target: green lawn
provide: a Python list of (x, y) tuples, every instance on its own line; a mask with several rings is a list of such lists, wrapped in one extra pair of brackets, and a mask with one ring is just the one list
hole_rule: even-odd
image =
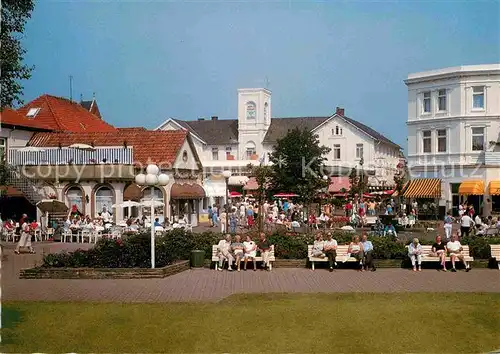
[(441, 294), (325, 294), (297, 295), (281, 294), (233, 296), (216, 304), (177, 304), (173, 303), (153, 304), (9, 302), (2, 305), (2, 352), (164, 352), (205, 353), (224, 352), (299, 353), (354, 352), (377, 353), (398, 352), (467, 353), (492, 351), (500, 348), (500, 294), (445, 293)]

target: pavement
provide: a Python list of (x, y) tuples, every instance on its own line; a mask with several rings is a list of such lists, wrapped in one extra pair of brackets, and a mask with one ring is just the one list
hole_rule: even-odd
[(2, 301), (74, 301), (109, 302), (217, 302), (231, 295), (241, 293), (320, 293), (343, 292), (465, 292), (500, 292), (500, 271), (492, 269), (474, 269), (470, 272), (445, 273), (434, 270), (424, 270), (420, 272), (414, 272), (404, 269), (379, 269), (375, 272), (359, 272), (352, 270), (338, 270), (331, 273), (322, 268), (315, 271), (303, 268), (275, 268), (272, 272), (260, 271), (232, 272), (207, 269), (190, 270), (162, 279), (104, 279), (100, 280), (82, 279), (18, 279), (19, 270), (41, 264), (42, 254), (93, 247), (88, 244), (42, 242), (34, 244), (36, 254), (14, 255), (15, 244), (4, 244), (4, 256), (2, 262)]

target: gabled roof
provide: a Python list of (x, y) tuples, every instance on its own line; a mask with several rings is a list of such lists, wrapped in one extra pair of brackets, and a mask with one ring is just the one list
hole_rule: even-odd
[[(401, 147), (373, 129), (362, 123), (346, 116), (336, 114), (332, 116), (298, 117), (273, 118), (264, 138), (263, 143), (268, 144), (274, 144), (279, 139), (285, 136), (289, 130), (297, 128), (301, 130), (313, 130), (334, 117), (339, 117), (360, 130), (374, 139), (391, 145), (400, 149)], [(237, 143), (238, 139), (238, 121), (234, 119), (188, 121), (176, 119), (170, 119), (183, 128), (191, 132), (210, 145), (224, 145)]]
[(272, 118), (270, 126), (264, 138), (263, 143), (276, 143), (277, 140), (284, 137), (288, 132), (290, 130), (297, 128), (301, 130), (312, 130), (329, 119), (329, 116), (325, 116), (323, 117), (299, 117), (277, 118)]
[(171, 119), (186, 129), (191, 131), (209, 145), (217, 145), (236, 144), (238, 140), (238, 124), (237, 120), (231, 119), (186, 121), (175, 119)]
[(5, 108), (0, 114), (0, 125), (3, 127), (11, 126), (12, 127), (21, 127), (28, 130), (38, 130), (47, 131), (52, 130), (47, 126), (35, 120), (22, 115), (15, 111), (9, 108)]
[(69, 100), (64, 98), (49, 95), (45, 94), (30, 102), (17, 110), (19, 114), (26, 116), (30, 108), (40, 108), (39, 112), (31, 119), (56, 131), (79, 132), (105, 132), (114, 131), (117, 129), (88, 111), (78, 103)]
[(27, 146), (46, 147), (66, 147), (70, 145), (79, 143), (91, 145), (95, 147), (118, 146), (122, 146), (126, 145), (133, 148), (134, 158), (135, 163), (145, 165), (151, 162), (161, 165), (169, 164), (173, 165), (179, 152), (189, 135), (188, 131), (180, 130), (154, 131), (142, 130), (118, 129), (110, 132), (97, 132), (75, 133), (68, 132), (48, 133), (35, 133), (29, 142)]

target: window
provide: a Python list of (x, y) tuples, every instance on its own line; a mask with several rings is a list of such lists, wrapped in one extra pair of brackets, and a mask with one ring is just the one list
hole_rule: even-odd
[(103, 186), (98, 189), (95, 194), (95, 212), (96, 216), (100, 213), (101, 213), (105, 210), (109, 212), (110, 213), (112, 213), (113, 209), (112, 208), (114, 198), (113, 193), (113, 192), (109, 187)]
[(212, 148), (212, 160), (218, 160), (218, 148)]
[(483, 151), (484, 149), (484, 128), (482, 127), (475, 127), (477, 128), (472, 128), (472, 150), (475, 151)]
[(264, 105), (264, 112), (263, 110), (264, 118), (264, 122), (267, 123), (268, 123), (268, 104), (267, 101)]
[(437, 130), (437, 140), (438, 152), (446, 152), (447, 146), (447, 131), (444, 129), (439, 129), (441, 130)]
[(333, 130), (332, 128), (332, 135), (337, 136), (342, 136), (342, 128), (337, 125)]
[(256, 155), (256, 151), (255, 147), (248, 147), (246, 148), (246, 152), (247, 160), (253, 159), (251, 158), (253, 157), (251, 156)]
[(232, 148), (230, 147), (226, 147), (226, 156), (232, 155), (231, 154)]
[(356, 144), (356, 158), (359, 159), (363, 158), (363, 144)]
[(480, 86), (482, 87), (473, 87), (473, 109), (484, 109), (484, 86)]
[(333, 147), (334, 156), (334, 160), (340, 160), (341, 158), (341, 149), (340, 144), (334, 144)]
[(429, 91), (423, 93), (423, 112), (426, 113), (430, 113), (431, 111), (431, 92)]
[(41, 108), (30, 108), (27, 113), (26, 116), (30, 118), (33, 118), (39, 113), (40, 109)]
[(426, 153), (431, 153), (432, 149), (431, 135), (431, 131), (429, 130), (427, 131), (423, 131), (423, 136), (422, 140), (423, 144), (423, 152)]
[(445, 111), (447, 110), (446, 97), (446, 89), (441, 89), (439, 90), (438, 91), (438, 111)]
[(0, 138), (0, 160), (3, 160), (5, 156), (6, 150), (6, 139), (4, 138)]
[(82, 190), (78, 187), (74, 186), (76, 187), (71, 187), (67, 190), (66, 195), (70, 210), (75, 206), (77, 206), (76, 207), (80, 213), (84, 213), (83, 199), (83, 195)]

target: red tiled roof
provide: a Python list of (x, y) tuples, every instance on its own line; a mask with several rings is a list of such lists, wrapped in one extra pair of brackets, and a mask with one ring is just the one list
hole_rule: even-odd
[(81, 132), (105, 132), (114, 131), (117, 129), (88, 111), (78, 103), (64, 98), (49, 95), (45, 94), (30, 102), (17, 110), (21, 115), (26, 116), (30, 108), (40, 108), (40, 110), (32, 120), (44, 125), (56, 131)]
[(20, 127), (31, 128), (37, 130), (51, 130), (49, 127), (39, 122), (22, 115), (15, 111), (9, 108), (5, 108), (0, 114), (0, 122), (2, 125), (10, 125)]
[(64, 147), (78, 143), (92, 145), (96, 147), (117, 146), (121, 146), (126, 145), (133, 148), (134, 158), (135, 163), (144, 165), (151, 162), (161, 165), (168, 164), (173, 164), (189, 133), (183, 130), (175, 130), (161, 131), (115, 129), (115, 131), (95, 133), (35, 133), (29, 142), (27, 146), (46, 147), (56, 147), (60, 146)]

